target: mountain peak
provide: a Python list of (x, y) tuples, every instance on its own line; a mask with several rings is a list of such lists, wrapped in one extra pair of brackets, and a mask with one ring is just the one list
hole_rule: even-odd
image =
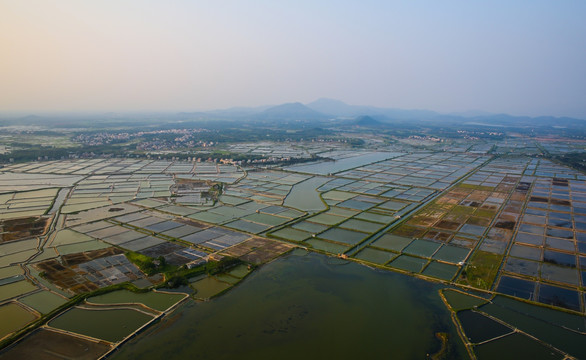
[(260, 113), (261, 116), (267, 118), (292, 119), (300, 120), (315, 119), (323, 119), (327, 117), (327, 116), (306, 106), (299, 102), (295, 102), (293, 103), (287, 103), (275, 106), (267, 109)]
[(309, 107), (318, 106), (348, 106), (348, 104), (347, 104), (342, 101), (334, 99), (328, 98), (320, 98), (306, 105)]
[(357, 114), (353, 106), (351, 106), (339, 100), (332, 99), (328, 98), (321, 98), (317, 100), (307, 104), (307, 107), (314, 110), (325, 114), (329, 114), (337, 116), (353, 115), (357, 115)]
[(357, 117), (354, 123), (356, 125), (362, 127), (371, 127), (369, 128), (375, 127), (379, 127), (383, 126), (383, 123), (369, 116), (361, 116)]

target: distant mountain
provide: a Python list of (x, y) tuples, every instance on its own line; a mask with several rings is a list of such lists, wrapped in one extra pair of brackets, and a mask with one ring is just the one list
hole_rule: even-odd
[(28, 116), (24, 116), (17, 119), (16, 120), (23, 123), (24, 124), (28, 124), (30, 123), (35, 124), (39, 122), (40, 121), (42, 121), (43, 117), (36, 115), (26, 115)]
[(466, 117), (468, 118), (472, 117), (487, 116), (491, 116), (495, 114), (487, 112), (486, 111), (476, 110), (469, 110), (467, 111), (450, 113), (446, 115), (449, 115), (462, 117)]
[(261, 119), (297, 120), (325, 120), (329, 118), (329, 116), (314, 110), (298, 102), (293, 103), (287, 103), (269, 108), (259, 113), (254, 117)]
[(307, 107), (319, 112), (329, 114), (340, 117), (352, 117), (364, 115), (374, 116), (375, 115), (380, 115), (385, 116), (392, 120), (411, 120), (415, 119), (420, 120), (430, 120), (440, 115), (436, 112), (425, 110), (407, 110), (388, 108), (380, 108), (372, 106), (365, 106), (349, 105), (341, 101), (326, 98), (322, 98), (308, 104)]
[(355, 119), (354, 124), (355, 125), (360, 127), (371, 128), (378, 128), (383, 127), (386, 125), (385, 124), (369, 116), (359, 116), (359, 117)]
[(175, 113), (174, 120), (188, 121), (186, 120), (201, 120), (210, 118), (209, 114), (205, 112), (180, 112), (176, 114)]
[(506, 114), (495, 114), (497, 115), (470, 117), (472, 118), (459, 119), (461, 123), (491, 126), (516, 127), (524, 128), (531, 127), (559, 127), (582, 128), (586, 126), (586, 120), (564, 117), (560, 117), (544, 116), (538, 117), (518, 116), (514, 116)]
[(338, 100), (322, 98), (305, 105), (298, 102), (282, 104), (275, 106), (241, 107), (203, 111), (171, 113), (165, 112), (96, 112), (76, 113), (69, 112), (55, 113), (42, 113), (37, 115), (18, 113), (12, 114), (2, 113), (1, 125), (34, 125), (58, 127), (98, 127), (104, 124), (112, 125), (117, 123), (121, 126), (142, 124), (152, 126), (166, 122), (166, 126), (195, 126), (202, 123), (212, 126), (214, 122), (221, 120), (218, 126), (225, 126), (225, 121), (231, 121), (238, 124), (249, 122), (271, 123), (288, 126), (313, 124), (311, 126), (359, 126), (372, 128), (384, 126), (388, 124), (401, 124), (401, 126), (433, 126), (437, 127), (458, 126), (481, 126), (487, 129), (504, 127), (523, 129), (539, 128), (546, 129), (579, 129), (586, 131), (586, 120), (566, 117), (540, 116), (542, 117), (516, 116), (505, 114), (493, 114), (480, 111), (470, 111), (446, 114), (425, 110), (408, 110), (367, 106), (350, 105)]
[(219, 109), (215, 110), (207, 111), (208, 114), (219, 116), (230, 117), (246, 117), (252, 115), (257, 114), (266, 110), (272, 106), (260, 106), (258, 107), (234, 107), (226, 109)]
[(408, 110), (389, 108), (382, 108), (371, 106), (360, 106), (350, 105), (338, 100), (322, 98), (308, 104), (307, 107), (319, 112), (330, 114), (341, 118), (345, 117), (368, 116), (381, 124), (396, 122), (402, 122), (427, 123), (431, 125), (457, 125), (461, 124), (500, 127), (516, 127), (520, 128), (537, 127), (580, 128), (586, 127), (586, 120), (564, 117), (540, 116), (542, 117), (514, 116), (506, 114), (495, 114), (477, 110), (448, 114), (442, 114), (427, 110)]
[(311, 109), (321, 113), (328, 114), (336, 116), (354, 116), (369, 113), (368, 107), (361, 107), (349, 105), (341, 101), (332, 99), (322, 98), (307, 104), (306, 106)]
[(4, 121), (8, 124), (13, 123), (11, 124), (23, 126), (42, 125), (51, 122), (51, 119), (45, 116), (31, 115), (27, 115), (25, 116), (20, 116)]

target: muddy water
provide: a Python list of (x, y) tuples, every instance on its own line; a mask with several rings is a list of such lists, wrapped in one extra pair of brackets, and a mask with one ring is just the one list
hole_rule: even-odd
[(274, 358), (282, 359), (317, 358), (372, 358), (425, 359), (427, 354), (436, 352), (442, 346), (435, 336), (436, 332), (449, 332), (450, 359), (467, 358), (447, 311), (439, 298), (437, 285), (399, 274), (375, 270), (353, 263), (341, 263), (321, 255), (294, 253), (262, 267), (229, 292), (209, 302), (197, 303), (190, 301), (180, 307), (174, 315), (151, 327), (147, 331), (123, 346), (113, 359), (169, 359), (204, 358), (222, 359), (233, 358), (245, 359)]

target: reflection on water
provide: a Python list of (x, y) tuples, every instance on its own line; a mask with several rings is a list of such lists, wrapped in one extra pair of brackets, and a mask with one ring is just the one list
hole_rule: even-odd
[(403, 275), (375, 270), (353, 263), (328, 262), (325, 256), (314, 254), (299, 255), (295, 253), (268, 264), (255, 272), (234, 289), (213, 301), (202, 303), (189, 302), (171, 316), (123, 346), (113, 359), (161, 359), (209, 358), (220, 359), (237, 357), (241, 359), (263, 358), (354, 358), (375, 357), (403, 359), (422, 359), (440, 349), (441, 344), (436, 337), (436, 332), (448, 332), (449, 339), (450, 358), (459, 359), (467, 356), (456, 333), (448, 312), (439, 298), (437, 285)]

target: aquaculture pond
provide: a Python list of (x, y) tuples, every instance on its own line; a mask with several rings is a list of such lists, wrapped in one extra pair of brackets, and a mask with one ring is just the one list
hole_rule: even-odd
[(448, 334), (448, 359), (468, 358), (448, 312), (438, 295), (438, 285), (399, 274), (372, 269), (357, 264), (297, 250), (257, 270), (232, 290), (211, 301), (200, 303), (189, 301), (174, 313), (124, 345), (112, 358), (117, 359), (160, 359), (211, 358), (218, 359), (237, 358), (242, 359), (275, 358), (283, 359), (316, 358), (373, 358), (422, 359), (441, 350), (442, 344), (436, 335), (441, 332)]
[(67, 302), (67, 299), (55, 294), (48, 291), (40, 291), (24, 297), (19, 299), (20, 302), (25, 304), (38, 311), (43, 314), (47, 314), (61, 305)]
[(538, 359), (556, 359), (573, 358), (582, 359), (586, 358), (586, 349), (583, 345), (586, 338), (586, 318), (581, 314), (560, 311), (498, 295), (490, 299), (449, 289), (443, 291), (444, 297), (457, 316), (459, 322), (470, 346), (479, 360), (498, 358), (502, 360), (523, 358)]
[(314, 211), (323, 210), (326, 208), (319, 196), (319, 193), (315, 190), (330, 180), (329, 178), (321, 177), (314, 177), (297, 184), (292, 187), (291, 191), (285, 199), (283, 205), (306, 211)]
[(145, 324), (152, 319), (152, 316), (146, 314), (132, 309), (95, 309), (73, 308), (58, 317), (50, 321), (48, 325), (55, 328), (96, 338), (112, 342), (120, 341)]
[(0, 359), (4, 360), (17, 359), (51, 360), (60, 359), (93, 360), (98, 358), (108, 351), (110, 347), (107, 343), (94, 341), (54, 331), (47, 328), (39, 328), (30, 335), (9, 348), (3, 349), (0, 353)]
[(89, 298), (87, 302), (94, 304), (110, 305), (115, 304), (137, 304), (135, 303), (143, 304), (153, 309), (160, 311), (164, 311), (183, 299), (187, 295), (181, 294), (173, 294), (161, 292), (156, 292), (134, 293), (127, 290), (120, 290)]
[(32, 313), (28, 311), (22, 307), (16, 304), (12, 303), (8, 303), (0, 306), (0, 319), (2, 319), (0, 322), (0, 339), (9, 334), (19, 329), (28, 323), (38, 318)]
[[(323, 175), (339, 172), (350, 169), (399, 156), (402, 153), (384, 152), (367, 152), (362, 154), (332, 161), (318, 162), (314, 162), (307, 164), (302, 164), (294, 165), (284, 168), (287, 170), (298, 172)], [(327, 153), (322, 154), (327, 157)]]

